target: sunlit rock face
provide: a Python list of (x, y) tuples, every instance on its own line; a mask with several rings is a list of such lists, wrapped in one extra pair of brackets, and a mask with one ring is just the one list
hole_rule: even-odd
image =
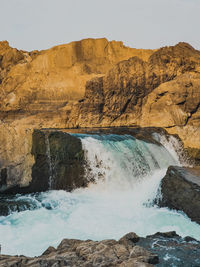
[(101, 76), (115, 64), (120, 61), (135, 56), (137, 56), (146, 61), (153, 52), (153, 50), (139, 50), (132, 48), (125, 47), (122, 42), (118, 42), (114, 41), (110, 42), (106, 39), (86, 39), (84, 40), (54, 47), (48, 50), (40, 51), (26, 52), (11, 48), (7, 42), (0, 42), (0, 63), (1, 91), (0, 95), (1, 103), (1, 111), (13, 111), (22, 110), (32, 112), (48, 110), (57, 108), (63, 106), (68, 102), (72, 100), (77, 100), (84, 96), (85, 86), (85, 82), (95, 76)]
[(183, 140), (187, 147), (200, 147), (200, 130), (199, 126), (200, 104), (200, 88), (199, 84), (200, 78), (200, 52), (194, 49), (189, 45), (185, 43), (180, 43), (173, 47), (168, 47), (162, 48), (152, 54), (147, 62), (137, 57), (130, 58), (129, 60), (123, 61), (117, 64), (103, 77), (93, 79), (87, 82), (86, 87), (85, 97), (83, 101), (75, 106), (71, 114), (70, 125), (79, 126), (88, 126), (92, 125), (101, 126), (131, 126), (135, 125), (144, 126), (154, 126), (166, 128), (169, 132), (178, 134)]
[[(156, 50), (147, 50), (125, 47), (122, 42), (110, 42), (105, 39), (85, 39), (85, 40), (57, 46), (47, 50), (27, 52), (11, 48), (6, 41), (0, 42), (0, 164), (1, 171), (9, 166), (8, 176), (18, 184), (28, 185), (31, 180), (32, 167), (35, 161), (34, 157), (31, 152), (32, 148), (33, 129), (50, 128), (123, 126), (151, 126), (162, 127), (173, 134), (178, 134), (193, 157), (199, 159), (200, 137), (200, 110), (199, 106), (200, 100), (200, 52), (184, 42), (172, 47), (166, 47)], [(2, 174), (2, 180), (6, 176)]]

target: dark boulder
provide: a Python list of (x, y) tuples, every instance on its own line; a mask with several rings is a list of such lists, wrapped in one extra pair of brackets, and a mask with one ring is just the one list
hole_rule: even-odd
[(172, 209), (180, 210), (184, 212), (195, 222), (200, 223), (200, 167), (190, 168), (174, 166), (170, 166), (165, 176), (162, 181), (161, 188), (162, 198), (158, 204), (163, 207), (168, 207)]
[(86, 178), (84, 176), (84, 152), (82, 149), (82, 144), (80, 139), (72, 135), (62, 131), (45, 131), (35, 130), (33, 136), (33, 147), (32, 152), (35, 158), (35, 163), (32, 169), (32, 178), (35, 185), (34, 191), (43, 191), (49, 189), (61, 189), (69, 191), (73, 190), (73, 189), (86, 186), (87, 182)]
[(33, 210), (37, 208), (38, 208), (38, 202), (36, 201), (32, 201), (31, 199), (27, 198), (20, 198), (20, 194), (19, 197), (11, 195), (0, 195), (0, 216), (6, 216), (14, 212), (19, 212), (27, 210)]
[(200, 242), (191, 237), (187, 237), (183, 238), (174, 231), (163, 233), (159, 232), (155, 234), (147, 236), (146, 238), (141, 237), (137, 245), (144, 248), (149, 251), (150, 251), (159, 257), (159, 262), (158, 267), (178, 266), (200, 266), (200, 260), (199, 256), (200, 250)]
[(40, 192), (52, 189), (61, 189), (70, 191), (77, 188), (87, 186), (87, 180), (84, 174), (84, 153), (81, 141), (78, 137), (63, 131), (55, 130), (34, 130), (32, 138), (32, 153), (35, 159), (35, 163), (32, 167), (32, 179), (29, 185), (24, 187), (19, 184), (14, 183), (8, 187), (6, 184), (7, 174), (7, 169), (0, 169), (0, 180), (1, 192), (4, 194), (22, 194)]

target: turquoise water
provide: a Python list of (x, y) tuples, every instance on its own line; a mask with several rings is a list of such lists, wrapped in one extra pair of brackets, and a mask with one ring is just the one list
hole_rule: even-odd
[(169, 231), (174, 230), (181, 236), (192, 236), (197, 239), (200, 239), (200, 227), (183, 214), (163, 208), (159, 208), (154, 205), (154, 199), (159, 196), (159, 186), (161, 180), (164, 176), (169, 165), (180, 165), (176, 152), (170, 144), (165, 141), (163, 146), (147, 143), (133, 138), (129, 136), (106, 135), (96, 136), (79, 135), (85, 152), (86, 169), (87, 177), (96, 181), (94, 184), (91, 183), (88, 188), (75, 190), (71, 193), (63, 191), (51, 191), (39, 194), (23, 196), (17, 195), (16, 199), (27, 198), (38, 207), (33, 210), (28, 210), (17, 213), (13, 213), (5, 217), (0, 217), (0, 241), (2, 248), (2, 253), (11, 255), (22, 254), (29, 256), (34, 256), (39, 255), (49, 246), (57, 246), (63, 238), (89, 239), (98, 240), (110, 238), (118, 239), (126, 233), (132, 231), (141, 236), (145, 236), (160, 231)]

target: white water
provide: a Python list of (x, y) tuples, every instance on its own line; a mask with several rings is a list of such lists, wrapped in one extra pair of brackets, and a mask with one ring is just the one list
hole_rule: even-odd
[(190, 235), (200, 240), (200, 227), (195, 223), (190, 221), (184, 214), (171, 211), (165, 208), (160, 209), (152, 205), (153, 201), (156, 197), (160, 182), (164, 176), (169, 165), (175, 165), (179, 164), (177, 155), (170, 144), (166, 145), (167, 149), (162, 146), (158, 146), (154, 144), (150, 144), (134, 139), (129, 136), (120, 136), (110, 135), (108, 136), (81, 136), (87, 163), (87, 174), (89, 179), (95, 179), (96, 184), (90, 184), (89, 188), (76, 190), (72, 193), (68, 193), (63, 191), (52, 191), (33, 196), (20, 196), (17, 198), (28, 198), (37, 203), (38, 209), (30, 211), (29, 210), (18, 213), (14, 213), (6, 217), (0, 217), (0, 243), (2, 246), (2, 253), (7, 254), (22, 254), (30, 256), (40, 255), (49, 245), (57, 246), (63, 238), (71, 238), (101, 240), (102, 239), (113, 238), (118, 239), (123, 235), (131, 231), (135, 232), (142, 237), (160, 231), (168, 231), (175, 230), (179, 235), (183, 236)]

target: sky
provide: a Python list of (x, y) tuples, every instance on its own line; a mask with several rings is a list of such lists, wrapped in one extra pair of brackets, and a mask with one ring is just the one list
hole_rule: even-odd
[(0, 0), (0, 40), (8, 40), (11, 46), (16, 48), (30, 51), (35, 49), (40, 50), (49, 48), (56, 45), (87, 38), (100, 38), (105, 37), (109, 40), (123, 41), (125, 45), (138, 48), (157, 48), (167, 45), (173, 45), (181, 41), (187, 42), (197, 49), (200, 49), (200, 0)]

